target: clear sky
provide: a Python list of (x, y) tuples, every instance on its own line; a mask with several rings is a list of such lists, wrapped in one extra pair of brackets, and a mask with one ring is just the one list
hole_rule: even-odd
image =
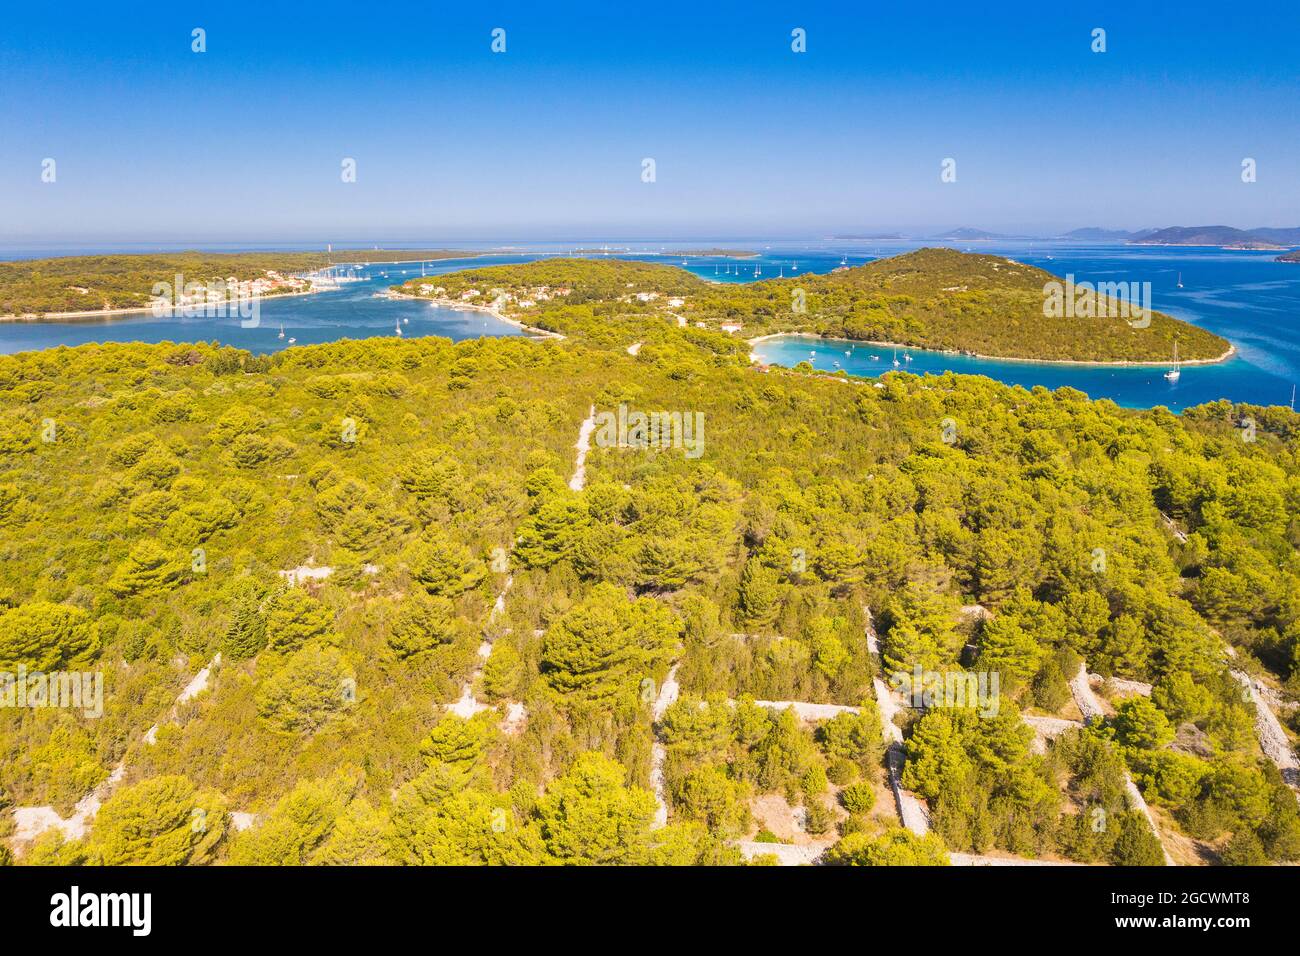
[[(169, 2), (8, 4), (0, 20), (0, 239), (315, 239), (788, 237), (965, 226), (1040, 233), (1088, 225), (1131, 228), (1180, 224), (1300, 225), (1300, 2), (1057, 2), (649, 3), (308, 3)], [(957, 182), (940, 182), (943, 159), (956, 159)], [(195, 27), (206, 29), (207, 53), (190, 51)], [(791, 52), (794, 28), (806, 29), (807, 53)], [(1241, 162), (1257, 161), (1257, 183), (1242, 183)], [(506, 53), (493, 54), (491, 30), (506, 30)], [(341, 182), (341, 162), (356, 160), (357, 182)], [(1106, 29), (1106, 53), (1090, 51), (1096, 27)], [(656, 182), (642, 183), (642, 159), (655, 159)], [(56, 160), (56, 182), (40, 181), (45, 158)]]

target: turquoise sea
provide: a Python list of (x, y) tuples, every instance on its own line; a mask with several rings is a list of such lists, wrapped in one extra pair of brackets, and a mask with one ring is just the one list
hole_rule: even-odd
[[(920, 373), (949, 371), (985, 375), (1020, 386), (1069, 387), (1131, 407), (1166, 406), (1175, 410), (1221, 398), (1260, 404), (1288, 404), (1300, 374), (1300, 265), (1274, 262), (1275, 252), (1246, 252), (1194, 247), (1153, 247), (1037, 241), (956, 242), (727, 240), (699, 246), (753, 249), (759, 256), (741, 259), (663, 255), (661, 250), (690, 249), (691, 243), (610, 242), (610, 255), (679, 265), (712, 282), (746, 282), (824, 272), (933, 244), (1002, 255), (1081, 281), (1152, 282), (1152, 307), (1218, 333), (1237, 346), (1235, 358), (1212, 366), (1185, 366), (1177, 384), (1164, 380), (1162, 368), (1077, 366), (991, 360), (917, 350), (899, 353), (900, 370)], [(406, 336), (438, 334), (457, 340), (488, 335), (519, 335), (519, 330), (479, 312), (432, 307), (427, 303), (379, 298), (375, 293), (420, 273), (420, 263), (373, 264), (359, 271), (363, 280), (312, 296), (262, 300), (260, 327), (241, 329), (238, 317), (160, 319), (147, 315), (51, 323), (7, 323), (0, 325), (0, 352), (14, 352), (99, 341), (217, 341), (261, 353), (286, 347), (288, 337), (302, 344), (394, 334), (399, 324)], [(763, 361), (790, 366), (806, 360), (821, 369), (871, 377), (892, 370), (893, 352), (882, 347), (792, 337), (760, 343), (756, 350)], [(481, 265), (522, 262), (603, 244), (581, 243), (514, 243), (482, 257), (425, 263), (427, 275)], [(158, 251), (160, 247), (18, 249), (0, 247), (0, 258), (99, 252)], [(499, 249), (503, 247), (442, 241), (407, 246)], [(232, 244), (214, 252), (249, 248)], [(308, 248), (299, 242), (283, 248)]]

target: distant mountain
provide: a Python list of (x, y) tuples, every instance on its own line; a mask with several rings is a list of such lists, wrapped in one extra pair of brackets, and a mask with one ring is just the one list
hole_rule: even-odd
[(871, 234), (860, 234), (838, 235), (832, 237), (833, 240), (844, 241), (900, 241), (906, 239), (903, 235), (896, 233), (876, 233)]
[(1002, 240), (1016, 237), (990, 232), (984, 230), (968, 227), (960, 227), (932, 238), (939, 240), (963, 241)]
[(1091, 241), (1129, 241), (1150, 235), (1154, 231), (1149, 229), (1136, 232), (1125, 230), (1108, 229), (1097, 227), (1086, 227), (1073, 230), (1064, 234), (1058, 238), (1070, 240)]
[(1286, 249), (1300, 244), (1300, 227), (1286, 229), (1270, 228), (1261, 228), (1246, 230), (1221, 225), (1191, 227), (1170, 227), (1156, 230), (1146, 235), (1128, 240), (1129, 244), (1146, 245), (1211, 246), (1235, 249)]

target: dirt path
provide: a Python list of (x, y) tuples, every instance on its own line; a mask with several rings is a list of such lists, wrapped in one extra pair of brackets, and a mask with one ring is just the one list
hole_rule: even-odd
[(1081, 722), (1062, 718), (1022, 715), (1022, 721), (1031, 727), (1035, 732), (1035, 738), (1030, 748), (1036, 753), (1041, 754), (1046, 753), (1048, 742), (1056, 737), (1069, 730), (1084, 727)]
[(1079, 866), (1086, 865), (1072, 861), (1051, 861), (1018, 857), (1005, 857), (949, 852), (950, 863), (954, 866), (1026, 867), (1053, 866)]
[(1093, 692), (1086, 667), (1086, 663), (1081, 663), (1079, 669), (1069, 682), (1069, 686), (1071, 694), (1086, 723), (1104, 719), (1105, 713), (1102, 703)]
[[(664, 790), (663, 766), (666, 758), (666, 747), (657, 738), (652, 744), (650, 780), (657, 806), (651, 829), (659, 829), (667, 824), (668, 812)], [(660, 689), (653, 706), (652, 714), (655, 721), (659, 721), (667, 710), (680, 696), (680, 687), (676, 679), (678, 665), (674, 664), (670, 670)]]
[(595, 409), (593, 404), (589, 410), (588, 417), (581, 423), (578, 440), (575, 446), (577, 451), (574, 472), (569, 484), (570, 490), (581, 491), (585, 487), (586, 477), (586, 458), (590, 448), (590, 440), (595, 427)]
[(766, 855), (772, 855), (776, 857), (780, 866), (798, 866), (815, 864), (825, 851), (826, 846), (817, 844), (799, 845), (750, 841), (738, 841), (735, 845), (739, 848), (743, 857), (747, 860)]
[[(98, 810), (123, 780), (126, 768), (124, 758), (114, 767), (109, 776), (83, 797), (74, 807), (73, 813), (64, 820), (52, 806), (20, 807), (13, 810), (15, 829), (11, 839), (14, 845), (26, 845), (51, 828), (61, 829), (66, 840), (84, 839)], [(191, 700), (207, 689), (212, 669), (221, 664), (221, 654), (217, 653), (209, 664), (201, 669), (180, 692), (164, 720), (173, 719), (177, 707)], [(149, 745), (154, 744), (159, 724), (153, 724), (141, 738)]]
[(1242, 671), (1230, 671), (1232, 675), (1246, 690), (1255, 709), (1255, 728), (1260, 746), (1265, 755), (1277, 766), (1287, 784), (1294, 789), (1300, 789), (1300, 764), (1283, 728), (1262, 694), (1263, 685)]
[[(882, 725), (882, 732), (886, 745), (886, 764), (889, 785), (894, 796), (896, 808), (901, 824), (916, 835), (924, 835), (930, 831), (928, 808), (914, 794), (901, 788), (901, 775), (905, 758), (902, 732), (894, 720), (901, 707), (883, 680), (877, 676), (873, 681), (875, 699)], [(879, 647), (872, 614), (869, 607), (864, 606), (866, 621), (866, 640), (869, 652), (879, 661)]]
[(1152, 685), (1144, 682), (1119, 678), (1105, 678), (1095, 674), (1088, 674), (1089, 686), (1105, 686), (1115, 695), (1151, 697)]
[(855, 706), (794, 701), (777, 701), (755, 700), (755, 704), (762, 708), (782, 711), (788, 709), (793, 709), (798, 717), (804, 720), (817, 721), (830, 719), (841, 713), (858, 714), (861, 708)]
[[(462, 686), (461, 697), (454, 703), (445, 706), (449, 712), (467, 720), (482, 711), (492, 709), (491, 705), (486, 704), (476, 699), (473, 690), (474, 686), (481, 678), (484, 666), (491, 653), (493, 643), (485, 637), (481, 642), (478, 649), (478, 662), (466, 683)], [(513, 585), (513, 575), (507, 577), (502, 591), (498, 596), (489, 615), (489, 624), (504, 613), (506, 596)], [(512, 707), (509, 723), (515, 723), (515, 717), (519, 716)]]
[[(1101, 702), (1092, 689), (1085, 661), (1069, 683), (1071, 694), (1086, 723), (1104, 719), (1105, 713)], [(1160, 843), (1166, 866), (1177, 865), (1167, 848), (1156, 820), (1145, 800), (1129, 773), (1125, 769), (1125, 786), (1131, 804), (1143, 814)]]

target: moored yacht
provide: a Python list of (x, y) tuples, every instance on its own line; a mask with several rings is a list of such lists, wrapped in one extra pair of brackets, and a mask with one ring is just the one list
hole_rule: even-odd
[(1171, 382), (1176, 382), (1179, 380), (1181, 373), (1179, 365), (1177, 347), (1177, 343), (1175, 340), (1173, 351), (1173, 367), (1164, 373), (1164, 378)]

